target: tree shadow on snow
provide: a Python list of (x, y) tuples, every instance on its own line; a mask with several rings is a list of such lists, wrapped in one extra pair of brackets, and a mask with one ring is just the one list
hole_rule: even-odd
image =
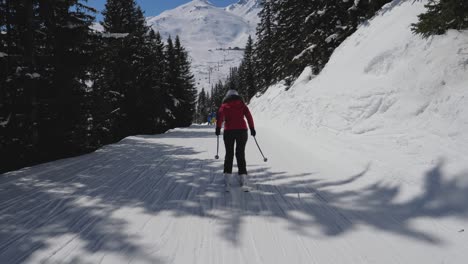
[[(277, 185), (263, 184), (261, 180), (256, 182), (257, 192), (250, 193), (252, 203), (260, 204), (275, 217), (287, 219), (291, 229), (298, 231), (298, 234), (307, 234), (307, 228), (311, 226), (319, 226), (325, 236), (338, 236), (350, 231), (358, 225), (370, 226), (377, 230), (396, 234), (423, 242), (434, 244), (442, 244), (444, 241), (430, 233), (416, 229), (411, 221), (424, 218), (436, 219), (446, 217), (468, 218), (468, 207), (465, 202), (468, 197), (468, 185), (459, 180), (467, 177), (468, 173), (453, 177), (454, 180), (443, 181), (442, 168), (444, 164), (440, 163), (425, 174), (424, 192), (405, 202), (397, 202), (397, 196), (401, 193), (400, 187), (392, 187), (382, 183), (374, 184), (365, 188), (351, 191), (335, 191), (329, 187), (349, 184), (365, 175), (366, 170), (343, 181), (331, 182), (324, 182), (316, 180), (304, 181), (299, 180), (284, 184)], [(290, 211), (298, 211), (310, 216), (309, 221), (302, 218), (295, 218), (294, 214), (289, 214)], [(279, 210), (273, 207), (280, 205)], [(291, 177), (285, 173), (284, 177)]]
[[(224, 193), (220, 161), (200, 159), (196, 150), (189, 147), (177, 147), (152, 141), (148, 144), (148, 139), (164, 138), (164, 136), (131, 137), (82, 157), (62, 160), (25, 169), (0, 176), (0, 263), (20, 263), (44, 251), (58, 253), (68, 252), (77, 247), (83, 247), (86, 253), (83, 259), (59, 259), (59, 261), (73, 263), (85, 263), (86, 257), (104, 258), (108, 254), (116, 254), (127, 261), (138, 260), (153, 263), (168, 263), (157, 252), (149, 253), (138, 241), (152, 229), (145, 230), (161, 213), (168, 213), (177, 218), (192, 216), (213, 220), (221, 224), (220, 236), (235, 245), (239, 243), (239, 236), (245, 222), (250, 218), (260, 217), (286, 221), (289, 229), (302, 236), (311, 236), (310, 229), (320, 230), (323, 236), (334, 237), (343, 235), (359, 225), (371, 226), (375, 229), (432, 244), (443, 244), (442, 239), (413, 227), (411, 221), (421, 218), (437, 219), (447, 217), (468, 218), (468, 186), (457, 181), (468, 173), (449, 181), (442, 180), (442, 162), (426, 173), (424, 190), (421, 194), (407, 201), (396, 202), (401, 187), (390, 186), (380, 183), (357, 190), (337, 191), (335, 187), (344, 186), (364, 178), (368, 169), (341, 181), (331, 182), (321, 181), (318, 173), (312, 176), (317, 180), (308, 180), (313, 173), (292, 174), (259, 167), (252, 169), (254, 191), (249, 193)], [(143, 210), (145, 217), (136, 229), (129, 230), (129, 224), (123, 216), (132, 214), (134, 208)], [(168, 238), (154, 237), (155, 248), (161, 246)], [(52, 255), (40, 259), (45, 262), (58, 260)], [(49, 241), (59, 242), (57, 248), (51, 248)], [(198, 131), (200, 137), (208, 137), (207, 132)], [(286, 179), (285, 183), (272, 184), (275, 180)], [(173, 138), (177, 132), (166, 135)]]
[[(188, 128), (170, 130), (164, 134), (159, 135), (158, 137), (161, 138), (176, 139), (181, 138), (185, 139), (186, 138), (214, 138), (215, 141), (215, 132), (216, 126), (204, 125), (195, 125)], [(149, 139), (153, 138), (155, 136), (149, 135), (141, 135), (138, 137)], [(210, 129), (213, 131), (208, 132), (205, 130)], [(222, 134), (220, 137), (221, 141), (222, 139)]]

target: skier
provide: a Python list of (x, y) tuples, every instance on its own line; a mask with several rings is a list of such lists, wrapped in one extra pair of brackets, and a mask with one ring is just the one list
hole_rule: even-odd
[(209, 115), (208, 113), (208, 118), (207, 119), (208, 125), (211, 125), (212, 123), (212, 113), (210, 113)]
[(217, 121), (216, 116), (217, 115), (213, 114), (213, 117), (211, 121), (213, 126), (214, 125), (218, 122)]
[(235, 153), (238, 167), (238, 171), (241, 181), (241, 185), (244, 191), (249, 191), (250, 189), (246, 166), (245, 153), (245, 148), (248, 138), (247, 125), (244, 118), (245, 116), (247, 119), (249, 128), (253, 137), (256, 136), (253, 119), (249, 109), (236, 90), (229, 90), (223, 100), (223, 102), (218, 112), (216, 127), (216, 136), (220, 135), (223, 122), (224, 122), (224, 135), (223, 137), (226, 150), (226, 154), (224, 164), (224, 175), (226, 191), (230, 192), (230, 177), (232, 172), (234, 153), (234, 146), (236, 145)]

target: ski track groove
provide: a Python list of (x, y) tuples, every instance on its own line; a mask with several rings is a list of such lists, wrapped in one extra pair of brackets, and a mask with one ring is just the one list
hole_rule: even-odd
[[(152, 170), (146, 169), (138, 175), (137, 179), (136, 179), (134, 184), (129, 185), (126, 190), (128, 191), (129, 190), (135, 185), (143, 181), (138, 180), (141, 178), (143, 179), (143, 176), (147, 173), (152, 172)], [(169, 160), (169, 155), (167, 155), (168, 157), (160, 162), (157, 166), (153, 167), (153, 169), (157, 169), (158, 167), (162, 165)], [(160, 180), (164, 179), (165, 174), (171, 169), (167, 169), (169, 170), (161, 174), (157, 174), (159, 175), (158, 180), (155, 184)], [(150, 188), (148, 188), (148, 193), (155, 193), (155, 190)], [(100, 263), (104, 260), (107, 254), (104, 254), (101, 259)], [(146, 199), (144, 199), (147, 194), (143, 193), (143, 201), (146, 201)], [(126, 182), (123, 182), (122, 185), (125, 185)], [(116, 188), (111, 188), (111, 190), (115, 189)], [(145, 185), (145, 183), (143, 187), (147, 186)], [(129, 177), (125, 177), (123, 178), (127, 178)], [(136, 193), (140, 193), (142, 192), (138, 192)], [(137, 233), (132, 234), (133, 235)], [(150, 159), (149, 157), (148, 160)]]
[[(185, 199), (183, 196), (185, 192), (181, 192), (180, 197), (173, 198), (175, 199), (173, 200), (185, 201), (197, 195), (191, 195), (193, 192), (194, 187), (190, 187), (187, 193)], [(135, 235), (141, 233), (145, 228), (149, 221), (150, 221), (156, 217), (156, 215), (151, 215), (140, 228), (140, 231), (136, 232)], [(166, 226), (162, 234), (163, 237), (165, 234), (169, 234), (169, 230), (175, 225), (173, 225), (174, 221), (172, 221), (171, 224), (167, 225)], [(165, 196), (161, 196), (156, 199), (152, 200), (155, 201), (153, 205), (158, 203), (162, 201), (167, 198)], [(171, 168), (175, 166), (173, 165), (172, 165), (165, 171), (161, 178), (161, 179), (165, 179), (165, 177), (162, 177), (167, 175), (167, 173), (171, 172)], [(183, 161), (184, 167), (183, 165), (184, 169), (190, 168), (188, 166), (187, 168), (188, 161)], [(157, 243), (159, 245), (164, 244), (164, 241), (167, 241), (167, 238)], [(176, 208), (180, 208), (181, 204), (181, 202), (179, 202)], [(174, 183), (173, 186), (177, 188), (177, 183)], [(202, 162), (200, 160), (200, 167), (202, 166)], [(133, 262), (130, 258), (129, 263)], [(172, 192), (172, 191), (170, 191), (169, 198)], [(172, 189), (176, 191), (176, 188)], [(160, 207), (161, 209), (164, 207)], [(196, 176), (191, 176), (194, 177)]]
[[(309, 187), (307, 183), (303, 182), (302, 183), (303, 188), (299, 188), (299, 190), (303, 189), (304, 193), (309, 193), (313, 194), (317, 201), (320, 205), (320, 209), (326, 212), (325, 218), (331, 220), (335, 223), (336, 230), (339, 232), (344, 232), (347, 230), (342, 226), (346, 226), (346, 223), (352, 224), (353, 223), (349, 217), (345, 215), (341, 212), (334, 206), (329, 204), (328, 200), (317, 190), (313, 187)], [(352, 245), (347, 239), (343, 239), (340, 243), (345, 245), (342, 245), (340, 251), (351, 252), (356, 252), (356, 249)], [(308, 203), (301, 201), (307, 207), (306, 211), (314, 211), (317, 209), (313, 207), (315, 206), (310, 206)], [(348, 248), (347, 250), (343, 250), (343, 248)], [(356, 257), (360, 258), (361, 256), (357, 255)], [(337, 263), (339, 262), (337, 259)]]
[[(298, 199), (292, 199), (292, 202), (289, 203), (298, 211), (311, 210), (314, 208), (308, 208), (308, 206), (302, 199), (296, 200)], [(310, 260), (312, 260), (311, 263), (318, 263), (314, 256), (310, 250), (306, 245), (307, 245), (307, 243), (304, 239), (303, 236), (298, 236), (299, 239), (301, 243), (300, 244)], [(315, 246), (315, 243), (312, 242), (312, 245)], [(300, 191), (299, 189), (298, 187), (298, 191)]]
[[(80, 165), (79, 167), (83, 168), (81, 165), (91, 159), (95, 158), (95, 155), (106, 154), (102, 149), (92, 153), (86, 154), (80, 157), (80, 159), (70, 158), (59, 160), (37, 165), (33, 167), (24, 168), (16, 172), (9, 172), (4, 174), (0, 180), (0, 189), (3, 185), (11, 183), (25, 177), (24, 174), (28, 177), (35, 177), (55, 171), (59, 171), (64, 169), (68, 169), (68, 167), (75, 165)], [(27, 174), (32, 169), (41, 171), (40, 172), (29, 174)], [(63, 165), (59, 165), (63, 163)]]
[[(0, 230), (0, 263), (33, 263), (30, 256), (37, 252), (35, 263), (67, 263), (80, 262), (80, 252), (87, 252), (83, 260), (92, 263), (107, 263), (118, 258), (123, 263), (146, 263), (158, 258), (163, 263), (182, 263), (192, 258), (192, 263), (295, 263), (322, 263), (325, 255), (328, 263), (374, 263), (376, 257), (360, 247), (359, 241), (348, 235), (360, 226), (378, 222), (384, 232), (366, 232), (365, 239), (379, 243), (371, 246), (378, 251), (395, 253), (386, 255), (385, 263), (407, 263), (408, 257), (398, 253), (402, 249), (386, 232), (397, 232), (391, 229), (407, 224), (409, 210), (351, 210), (340, 204), (342, 199), (303, 179), (290, 184), (276, 183), (285, 177), (265, 165), (253, 163), (249, 167), (258, 167), (259, 179), (253, 171), (251, 181), (255, 188), (250, 192), (242, 192), (236, 181), (230, 193), (226, 193), (223, 187), (222, 162), (195, 156), (206, 151), (209, 138), (183, 138), (174, 140), (170, 133), (166, 136), (126, 140), (76, 159), (71, 158), (30, 168), (0, 176), (0, 222), (7, 230)], [(441, 236), (453, 230), (436, 218), (428, 220), (434, 234)], [(294, 167), (295, 163), (286, 155), (283, 165)], [(467, 243), (459, 239), (466, 249)], [(292, 173), (284, 176), (297, 177)], [(23, 250), (16, 250), (24, 245)], [(3, 261), (4, 256), (10, 259)]]
[[(253, 250), (256, 259), (255, 263), (265, 263), (264, 259), (262, 257), (259, 253), (259, 250), (254, 236), (252, 232), (249, 232), (248, 234)], [(257, 204), (256, 206), (254, 203), (250, 203), (251, 207), (247, 209), (249, 210), (247, 211), (256, 212), (255, 216), (259, 216), (260, 209)], [(253, 216), (247, 216), (246, 222), (250, 223), (252, 224), (247, 226), (252, 227), (254, 223), (255, 223), (257, 219)], [(254, 193), (249, 193), (248, 198), (249, 200), (254, 201), (256, 200), (255, 195)]]
[[(32, 210), (24, 210), (27, 214), (31, 215), (35, 215), (36, 217), (31, 219), (20, 217), (20, 219), (28, 219), (26, 223), (24, 223), (25, 226), (29, 226), (29, 223), (37, 223), (32, 226), (24, 233), (12, 238), (9, 238), (5, 244), (0, 245), (0, 254), (11, 246), (17, 242), (22, 242), (20, 241), (29, 235), (34, 231), (39, 229), (48, 223), (66, 214), (66, 209), (62, 208), (60, 213), (55, 213), (56, 210), (58, 210), (60, 203), (64, 203), (70, 200), (59, 200), (58, 203), (53, 210), (45, 210), (43, 209), (50, 207), (47, 205), (56, 203), (57, 201), (53, 200), (48, 201), (46, 200), (45, 206), (44, 204), (40, 204)], [(58, 182), (57, 184), (63, 184), (69, 182), (73, 182), (74, 178), (76, 178), (76, 174), (85, 172), (93, 169), (94, 166), (103, 160), (99, 159), (92, 164), (86, 169), (80, 169), (73, 171), (72, 176)], [(47, 187), (43, 187), (33, 193), (24, 198), (18, 197), (22, 200), (31, 199), (37, 200), (41, 197), (36, 195), (41, 193), (41, 189), (45, 189)], [(117, 176), (122, 176), (127, 172), (132, 170), (134, 168), (130, 166), (127, 171), (125, 171)], [(127, 177), (115, 177), (116, 181), (121, 180), (126, 180)], [(103, 196), (105, 196), (112, 192), (116, 187), (110, 189), (108, 193)], [(81, 233), (77, 233), (72, 240), (81, 235)], [(81, 162), (75, 162), (71, 165), (79, 165)], [(99, 172), (105, 168), (101, 168), (94, 172)], [(86, 232), (87, 228), (83, 228), (81, 232)], [(35, 214), (34, 212), (36, 210), (41, 213)], [(75, 226), (73, 224), (71, 230), (73, 231)], [(127, 167), (124, 163), (121, 167)], [(79, 168), (83, 168), (82, 164), (81, 166), (76, 166)], [(110, 156), (107, 160), (113, 159)], [(94, 225), (94, 220), (90, 222)], [(43, 197), (47, 194), (42, 194)], [(40, 214), (45, 212), (45, 215)], [(105, 161), (106, 157), (103, 157)], [(18, 203), (18, 200), (14, 201)], [(0, 213), (5, 213), (4, 211)], [(88, 185), (89, 183), (85, 184)], [(11, 220), (14, 221), (15, 219)]]
[[(280, 245), (279, 246), (280, 251), (283, 257), (287, 257), (286, 251), (282, 243), (280, 242), (282, 242), (278, 237), (275, 226), (273, 228), (271, 222), (274, 222), (274, 219), (272, 215), (268, 215), (270, 216), (267, 216), (266, 226), (268, 230), (268, 234), (271, 234), (276, 246)], [(263, 200), (263, 204), (265, 207), (266, 211), (271, 212), (276, 212), (278, 211), (269, 206), (271, 203), (273, 199), (274, 202), (275, 198), (270, 198), (272, 199), (264, 198), (270, 201), (267, 201)], [(284, 217), (288, 217), (282, 209), (279, 211), (284, 214), (283, 215)], [(265, 187), (267, 186), (263, 186), (261, 187)], [(275, 196), (277, 195), (272, 195)]]
[[(316, 194), (315, 195), (318, 199), (317, 201), (319, 206), (317, 208), (317, 204), (310, 206), (307, 203), (307, 207), (305, 211), (310, 212), (316, 212), (316, 215), (324, 218), (335, 223), (336, 231), (342, 231), (344, 230), (338, 221), (343, 219), (343, 214), (339, 213), (333, 208), (328, 204), (328, 201), (319, 195), (316, 190), (312, 189), (308, 189), (303, 191), (306, 193)], [(275, 203), (281, 208), (281, 212), (283, 212), (286, 219), (291, 220), (290, 216), (288, 215), (286, 210), (281, 207), (286, 205), (286, 208), (291, 209), (302, 209), (294, 205), (294, 204), (287, 201), (287, 197), (283, 195), (283, 193), (281, 190), (281, 186), (264, 186), (262, 187), (267, 187), (267, 190), (272, 193), (275, 193), (274, 198), (276, 202)], [(299, 243), (306, 248), (308, 247), (303, 243)], [(307, 250), (306, 252), (310, 255), (312, 254)], [(276, 197), (279, 196), (279, 198)], [(306, 205), (306, 203), (303, 204)]]
[[(305, 186), (305, 191), (308, 192), (314, 193), (319, 200), (324, 204), (328, 204), (327, 199), (314, 188), (309, 186), (310, 185), (302, 181), (302, 185)], [(375, 215), (366, 215), (366, 218), (360, 215), (356, 215), (352, 218), (356, 218), (358, 219), (363, 218), (367, 220), (374, 218), (374, 221), (388, 221), (388, 217), (379, 216)], [(388, 242), (386, 237), (382, 235), (372, 233), (371, 235), (376, 237), (375, 241), (384, 241), (386, 245), (380, 247), (385, 248), (394, 248), (391, 243), (386, 243)], [(348, 222), (352, 222), (350, 218), (338, 211), (338, 209), (327, 206), (332, 212), (337, 213), (340, 217), (336, 217), (333, 219), (340, 219), (344, 220)], [(398, 259), (398, 255), (393, 254), (392, 257), (394, 261), (391, 263), (405, 263), (401, 261), (403, 260)], [(392, 215), (391, 219), (397, 224), (401, 225), (401, 221), (396, 221)], [(349, 245), (350, 243), (346, 241), (346, 242), (352, 251), (352, 246)], [(357, 257), (363, 258), (367, 258), (361, 255)], [(397, 252), (396, 248), (394, 252)], [(310, 208), (311, 210), (314, 208)]]
[[(339, 217), (333, 217), (334, 210), (329, 204), (327, 200), (319, 200), (320, 205), (319, 209), (325, 209), (317, 211), (317, 206), (310, 206), (304, 202), (304, 198), (300, 202), (300, 206), (296, 206), (293, 202), (289, 202), (287, 196), (285, 196), (281, 186), (274, 186), (274, 188), (281, 198), (284, 204), (288, 204), (288, 209), (291, 209), (300, 211), (313, 212), (317, 212), (316, 215), (320, 215), (326, 219), (330, 222), (334, 222), (340, 231), (344, 229), (335, 221), (341, 219), (342, 215)], [(312, 189), (308, 190), (304, 190), (304, 194), (305, 193), (315, 194), (315, 198), (317, 195), (317, 191)], [(302, 235), (298, 236), (302, 243), (299, 243), (299, 246), (306, 248)], [(313, 261), (313, 258), (309, 250), (305, 250), (305, 251)], [(291, 218), (288, 214), (288, 219), (292, 219)], [(340, 251), (336, 250), (334, 251), (337, 253)], [(301, 189), (296, 187), (299, 191)], [(323, 210), (325, 212), (319, 212)], [(306, 232), (305, 230), (302, 232)]]
[[(101, 258), (100, 264), (104, 259), (106, 254), (104, 254)], [(165, 163), (163, 162), (167, 160), (168, 159), (166, 159), (164, 160), (159, 164)], [(75, 237), (75, 238), (80, 236), (80, 234), (77, 234)], [(97, 250), (99, 247), (96, 248), (96, 249)], [(99, 239), (102, 240), (102, 238)], [(143, 171), (142, 174), (144, 173)], [(111, 190), (113, 189), (112, 187)], [(98, 246), (100, 246), (99, 244)], [(141, 174), (140, 175), (141, 177)]]

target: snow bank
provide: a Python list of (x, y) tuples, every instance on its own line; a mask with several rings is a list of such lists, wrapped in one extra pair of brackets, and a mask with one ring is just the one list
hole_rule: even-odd
[(417, 15), (425, 11), (424, 5), (427, 1), (405, 1), (397, 0), (385, 6), (369, 23), (365, 23), (336, 50), (328, 64), (319, 76), (312, 78), (310, 69), (306, 69), (296, 83), (287, 92), (281, 83), (271, 87), (264, 95), (252, 101), (251, 106), (258, 123), (273, 129), (277, 127), (286, 128), (307, 139), (308, 143), (333, 145), (335, 141), (337, 148), (353, 149), (370, 158), (382, 160), (394, 166), (408, 166), (423, 165), (434, 164), (443, 159), (457, 163), (459, 169), (468, 163), (468, 132), (468, 32), (450, 31), (445, 35), (424, 39), (411, 33), (411, 24), (417, 21)]
[(90, 28), (95, 31), (98, 32), (104, 32), (104, 28), (100, 23), (96, 22), (92, 24)]

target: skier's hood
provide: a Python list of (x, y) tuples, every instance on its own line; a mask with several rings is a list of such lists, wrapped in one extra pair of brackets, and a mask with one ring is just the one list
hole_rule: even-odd
[(239, 93), (235, 90), (232, 89), (228, 90), (225, 96), (226, 99), (227, 97), (237, 95), (238, 97)]
[(235, 101), (240, 101), (243, 105), (244, 103), (242, 98), (238, 93), (238, 92), (234, 90), (229, 90), (223, 100), (223, 104)]
[(224, 103), (231, 101), (238, 100), (244, 101), (242, 99), (242, 96), (241, 98), (236, 90), (228, 90), (228, 91), (225, 96), (223, 100), (223, 104)]

